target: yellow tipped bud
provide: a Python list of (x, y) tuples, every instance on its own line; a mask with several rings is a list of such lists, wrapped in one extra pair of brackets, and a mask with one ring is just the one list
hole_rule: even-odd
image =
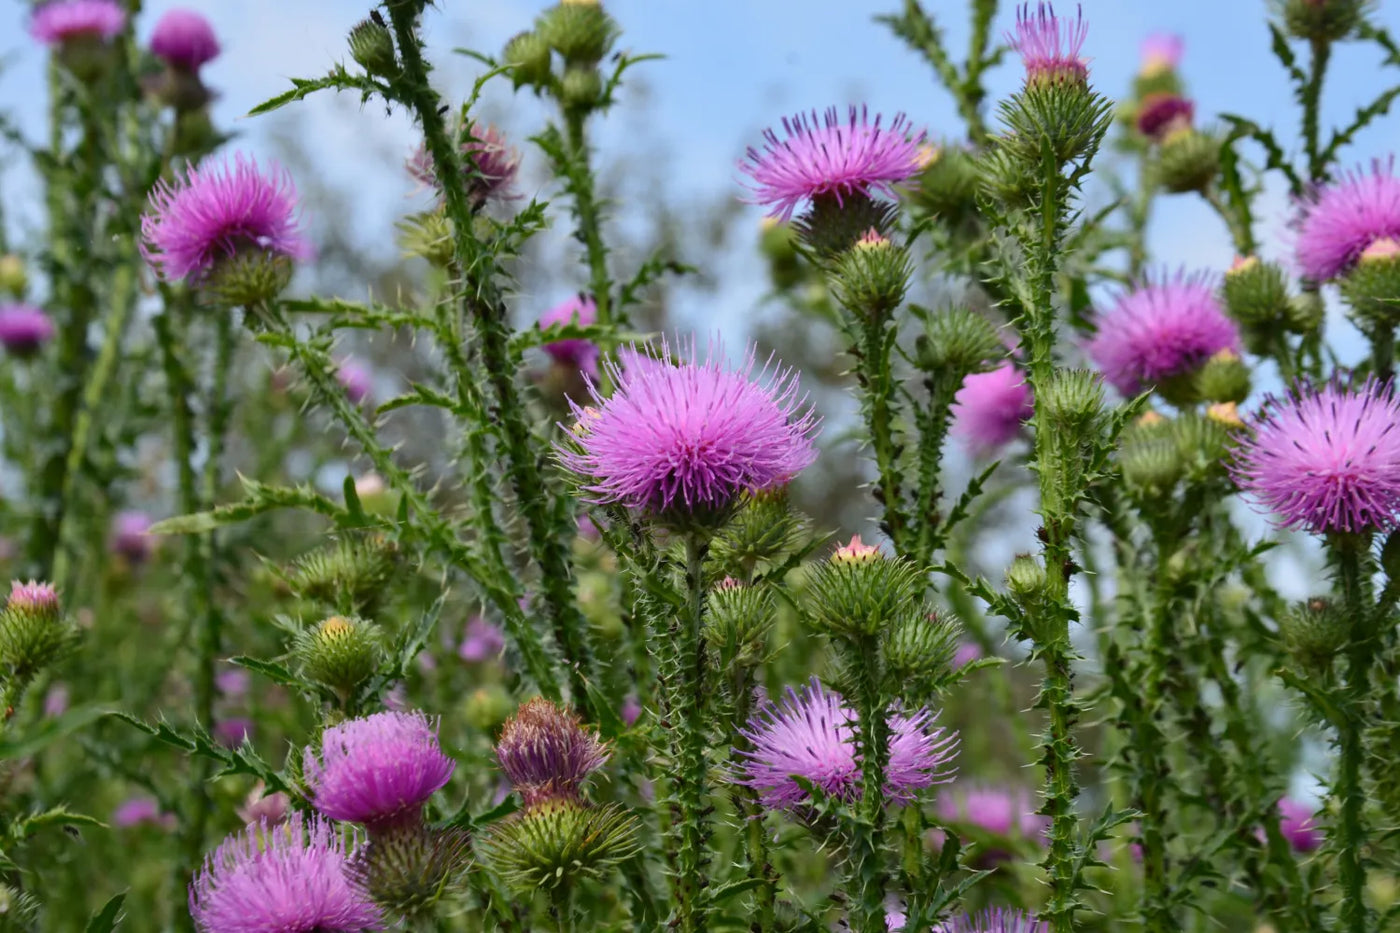
[(881, 559), (882, 555), (878, 547), (867, 545), (863, 543), (859, 535), (854, 535), (849, 543), (838, 548), (831, 558), (832, 563), (845, 564), (855, 564), (872, 562)]

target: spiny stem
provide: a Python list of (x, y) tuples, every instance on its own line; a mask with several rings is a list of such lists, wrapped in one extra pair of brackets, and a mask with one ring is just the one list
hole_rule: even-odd
[(899, 446), (894, 417), (895, 390), (887, 337), (887, 321), (880, 315), (866, 314), (858, 323), (864, 341), (857, 358), (857, 376), (867, 409), (867, 419), (877, 470), (877, 497), (882, 505), (884, 529), (900, 555), (911, 555), (907, 536), (907, 521), (903, 508), (898, 458)]
[(1331, 51), (1331, 42), (1316, 39), (1311, 42), (1311, 54), (1309, 76), (1302, 93), (1303, 119), (1302, 127), (1310, 181), (1320, 181), (1325, 177), (1327, 169), (1320, 143), (1319, 130), (1322, 89)]
[(686, 537), (686, 611), (676, 626), (676, 662), (669, 686), (673, 739), (675, 793), (679, 804), (671, 833), (677, 873), (674, 883), (675, 922), (681, 933), (704, 933), (708, 928), (708, 896), (705, 873), (708, 857), (709, 820), (706, 725), (706, 680), (704, 645), (701, 637), (706, 592), (704, 564), (709, 542), (700, 532), (693, 532)]
[(1338, 730), (1339, 772), (1334, 792), (1340, 803), (1340, 814), (1329, 832), (1338, 857), (1338, 874), (1342, 890), (1340, 920), (1345, 933), (1368, 933), (1369, 917), (1365, 902), (1366, 870), (1363, 853), (1368, 841), (1363, 815), (1366, 798), (1361, 776), (1365, 754), (1362, 735), (1373, 657), (1372, 605), (1369, 575), (1370, 535), (1335, 534), (1328, 540), (1336, 565), (1344, 615), (1351, 620), (1352, 629), (1346, 651), (1346, 677), (1340, 696)]
[(601, 213), (594, 189), (594, 178), (590, 164), (585, 122), (586, 113), (576, 108), (565, 107), (565, 127), (569, 156), (574, 162), (577, 170), (570, 186), (574, 196), (578, 227), (577, 236), (585, 246), (590, 273), (589, 287), (597, 309), (597, 322), (601, 325), (615, 323), (622, 328), (628, 325), (626, 308), (613, 308), (611, 291), (612, 285), (607, 266), (607, 250), (602, 236)]
[(859, 933), (882, 933), (886, 930), (885, 901), (889, 886), (889, 874), (885, 861), (884, 831), (885, 825), (885, 787), (889, 756), (888, 706), (884, 689), (884, 675), (877, 637), (863, 636), (859, 644), (853, 645), (853, 670), (857, 709), (856, 735), (861, 761), (861, 795), (851, 825), (851, 883), (855, 897), (852, 928)]

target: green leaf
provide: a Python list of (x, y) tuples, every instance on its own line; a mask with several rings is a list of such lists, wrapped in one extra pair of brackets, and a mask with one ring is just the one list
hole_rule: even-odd
[(714, 890), (710, 896), (711, 903), (717, 905), (745, 893), (756, 889), (763, 885), (765, 879), (749, 877), (735, 880), (727, 883)]
[(53, 826), (93, 826), (104, 829), (108, 824), (92, 816), (71, 811), (61, 804), (47, 810), (24, 817), (11, 829), (17, 838), (26, 838), (32, 830)]
[(104, 717), (112, 714), (113, 710), (103, 707), (83, 706), (72, 709), (57, 717), (47, 718), (25, 734), (0, 740), (0, 761), (32, 757), (52, 743), (73, 733)]
[(93, 914), (85, 929), (85, 933), (112, 933), (117, 927), (121, 920), (121, 912), (127, 892), (122, 892), (112, 897), (97, 913)]
[(251, 671), (258, 673), (281, 685), (294, 687), (300, 689), (305, 689), (308, 685), (288, 669), (281, 665), (246, 656), (237, 656), (230, 659), (232, 663)]

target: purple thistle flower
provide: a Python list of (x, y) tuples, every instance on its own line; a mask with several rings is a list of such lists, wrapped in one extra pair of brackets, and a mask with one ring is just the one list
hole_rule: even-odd
[(335, 372), (336, 380), (346, 392), (347, 397), (356, 405), (364, 404), (371, 398), (373, 387), (373, 374), (367, 366), (356, 358), (348, 356), (340, 359)]
[(1034, 15), (1028, 2), (1018, 8), (1015, 33), (1006, 35), (1006, 42), (1021, 55), (1026, 71), (1027, 85), (1061, 83), (1082, 85), (1087, 81), (1088, 71), (1087, 61), (1080, 54), (1087, 35), (1087, 25), (1079, 8), (1074, 21), (1058, 19), (1051, 4), (1040, 2)]
[(441, 751), (437, 735), (437, 723), (420, 712), (398, 712), (388, 711), (345, 722), (324, 731), (320, 760), (307, 748), (304, 757), (304, 769), (312, 805), (324, 815), (337, 820), (375, 825), (403, 816), (418, 817), (422, 805), (451, 778), (456, 763)]
[(381, 929), (384, 921), (378, 908), (349, 879), (347, 869), (352, 853), (329, 822), (295, 813), (286, 823), (275, 827), (259, 822), (226, 839), (208, 858), (189, 890), (189, 908), (202, 933), (347, 933)]
[(1268, 399), (1251, 435), (1242, 438), (1230, 468), (1238, 485), (1261, 505), (1276, 514), (1283, 526), (1318, 533), (1390, 530), (1400, 523), (1400, 407), (1391, 386), (1369, 381), (1356, 388), (1332, 383), (1318, 391), (1301, 387), (1288, 397)]
[(14, 580), (11, 584), (11, 589), (6, 608), (34, 613), (57, 614), (60, 604), (55, 584), (32, 580), (25, 582)]
[(998, 908), (991, 908), (977, 914), (964, 914), (934, 928), (932, 933), (1047, 933), (1048, 928), (1046, 924), (1023, 912)]
[(989, 372), (969, 374), (956, 394), (952, 411), (954, 419), (953, 432), (961, 438), (977, 456), (988, 456), (1016, 438), (1023, 424), (1034, 412), (1032, 394), (1024, 373), (1008, 362)]
[(9, 352), (22, 357), (31, 356), (53, 337), (55, 329), (53, 322), (41, 308), (25, 304), (0, 305), (0, 343)]
[(259, 781), (251, 790), (243, 805), (236, 810), (239, 817), (247, 824), (256, 824), (261, 823), (267, 826), (276, 826), (286, 821), (290, 811), (290, 800), (287, 794), (283, 792), (267, 793), (264, 782)]
[[(542, 349), (558, 363), (575, 368), (593, 375), (597, 373), (597, 366), (600, 350), (592, 341), (581, 339), (567, 339), (544, 344)], [(583, 326), (594, 324), (597, 318), (596, 303), (592, 298), (579, 293), (545, 313), (538, 322), (542, 330), (557, 325), (577, 324)]]
[(619, 718), (625, 726), (631, 727), (639, 720), (644, 710), (638, 698), (632, 694), (628, 694), (623, 701), (619, 713)]
[[(862, 777), (855, 742), (855, 714), (836, 692), (826, 690), (814, 677), (800, 693), (789, 686), (780, 704), (767, 703), (740, 732), (753, 748), (738, 752), (744, 760), (739, 773), (730, 778), (736, 783), (757, 789), (766, 806), (791, 809), (807, 801), (807, 792), (793, 777), (801, 777), (832, 797), (848, 799), (854, 795)], [(898, 714), (891, 716), (890, 758), (886, 775), (886, 792), (894, 801), (909, 802), (917, 791), (952, 779), (950, 764), (958, 736), (933, 725), (936, 717), (925, 708), (912, 715)]]
[(505, 646), (505, 638), (501, 629), (482, 616), (477, 614), (468, 621), (463, 639), (458, 649), (458, 654), (461, 659), (468, 662), (480, 662), (493, 660), (500, 656)]
[(236, 748), (240, 746), (246, 741), (251, 741), (256, 725), (253, 720), (245, 717), (231, 717), (218, 720), (213, 727), (213, 736), (220, 744), (230, 748)]
[(1304, 276), (1315, 282), (1329, 281), (1350, 270), (1368, 246), (1383, 238), (1400, 239), (1400, 180), (1394, 176), (1394, 157), (1385, 161), (1374, 160), (1370, 173), (1355, 171), (1330, 184), (1318, 187), (1301, 200), (1295, 248), (1298, 264)]
[(593, 503), (617, 503), (633, 508), (661, 512), (678, 506), (687, 511), (725, 508), (744, 492), (765, 490), (786, 483), (816, 458), (811, 438), (819, 423), (798, 393), (797, 375), (791, 370), (765, 367), (755, 380), (751, 377), (755, 362), (751, 351), (737, 371), (725, 368), (719, 346), (712, 345), (704, 361), (675, 364), (664, 342), (657, 365), (628, 366), (625, 370), (612, 361), (605, 364), (616, 391), (606, 398), (590, 379), (588, 384), (596, 408), (589, 411), (569, 401), (580, 426), (568, 446), (560, 446), (560, 458), (566, 467), (586, 479), (585, 490)]
[(138, 511), (121, 511), (113, 518), (110, 545), (112, 551), (134, 564), (139, 564), (149, 559), (154, 549), (155, 541), (148, 533), (153, 523), (151, 519), (146, 513)]
[(1291, 798), (1283, 798), (1277, 803), (1280, 814), (1280, 831), (1295, 851), (1304, 853), (1316, 850), (1322, 844), (1323, 834), (1314, 822), (1315, 812), (1312, 807)]
[(1180, 274), (1146, 282), (1120, 296), (1114, 309), (1097, 317), (1098, 331), (1086, 348), (1108, 382), (1124, 395), (1133, 395), (1150, 385), (1193, 371), (1221, 349), (1240, 353), (1240, 337), (1235, 324), (1224, 313), (1207, 276)]
[(69, 709), (70, 693), (68, 686), (64, 683), (60, 682), (53, 685), (46, 694), (43, 703), (43, 711), (45, 716), (52, 717), (60, 716)]
[(1161, 33), (1153, 33), (1144, 39), (1140, 47), (1141, 63), (1139, 74), (1144, 77), (1154, 77), (1177, 69), (1184, 54), (1184, 41), (1180, 35)]
[(54, 0), (36, 8), (29, 26), (30, 34), (40, 42), (53, 46), (81, 37), (96, 36), (105, 41), (111, 40), (125, 28), (126, 14), (122, 5), (116, 0)]
[(145, 796), (136, 796), (126, 800), (114, 810), (111, 819), (113, 825), (120, 828), (127, 828), (147, 823), (163, 825), (168, 828), (173, 824), (173, 814), (163, 814), (157, 801), (153, 798)]
[(1049, 826), (1049, 820), (1035, 812), (1034, 800), (1028, 792), (1022, 789), (1012, 789), (975, 786), (958, 786), (940, 795), (937, 804), (938, 816), (945, 822), (973, 826), (984, 832), (1000, 836), (1042, 839)]
[(975, 642), (969, 641), (964, 641), (959, 643), (951, 662), (952, 669), (958, 670), (982, 658), (983, 654), (981, 647)]
[(221, 671), (215, 675), (215, 684), (220, 693), (226, 697), (233, 698), (240, 697), (247, 693), (251, 682), (250, 674), (244, 669), (238, 667)]
[(1155, 93), (1147, 96), (1142, 102), (1137, 113), (1136, 124), (1138, 131), (1143, 135), (1155, 141), (1160, 141), (1179, 129), (1191, 127), (1194, 113), (1194, 106), (1193, 102), (1179, 95), (1171, 93)]
[(178, 8), (167, 11), (156, 24), (150, 42), (150, 48), (153, 54), (174, 68), (193, 73), (220, 54), (221, 47), (210, 23), (203, 15), (192, 10)]
[(835, 107), (828, 108), (821, 119), (815, 111), (782, 119), (785, 138), (780, 141), (773, 129), (765, 130), (763, 153), (750, 146), (738, 169), (753, 179), (752, 196), (744, 201), (771, 206), (770, 214), (787, 221), (801, 201), (829, 195), (842, 204), (845, 197), (868, 194), (872, 189), (893, 197), (892, 185), (908, 180), (920, 171), (920, 147), (926, 139), (926, 132), (913, 133), (913, 127), (902, 113), (896, 115), (887, 128), (881, 126), (882, 117), (877, 114), (873, 123), (869, 123), (867, 107), (850, 107), (844, 122)]
[(545, 799), (556, 797), (575, 797), (582, 782), (608, 760), (609, 750), (594, 732), (583, 728), (577, 715), (543, 698), (534, 698), (521, 706), (515, 715), (505, 723), (495, 749), (497, 758), (503, 772), (528, 806)]
[[(479, 202), (495, 199), (507, 200), (517, 197), (510, 190), (518, 174), (520, 155), (495, 126), (474, 123), (468, 129), (460, 148), (466, 174), (469, 195)], [(436, 190), (440, 189), (433, 159), (421, 143), (407, 161), (406, 166), (410, 174), (425, 187)]]
[(173, 183), (161, 180), (149, 195), (149, 210), (141, 219), (143, 254), (164, 281), (185, 280), (198, 283), (220, 259), (249, 249), (303, 260), (310, 257), (310, 249), (299, 229), (297, 193), (287, 172), (274, 164), (264, 174), (254, 160), (238, 153), (232, 161), (207, 159)]

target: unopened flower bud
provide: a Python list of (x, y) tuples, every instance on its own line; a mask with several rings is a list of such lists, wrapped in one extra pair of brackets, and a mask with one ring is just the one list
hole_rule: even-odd
[(1227, 312), (1250, 334), (1271, 338), (1289, 317), (1289, 300), (1285, 271), (1276, 264), (1262, 262), (1256, 255), (1236, 259), (1224, 278), (1222, 295)]
[(1060, 427), (1072, 430), (1080, 430), (1094, 423), (1102, 411), (1104, 388), (1101, 376), (1092, 370), (1082, 369), (1059, 369), (1054, 372), (1051, 379), (1041, 390), (1040, 400), (1044, 411)]
[(775, 620), (775, 607), (772, 595), (766, 587), (745, 585), (731, 578), (725, 578), (709, 595), (706, 605), (703, 636), (719, 657), (718, 667), (723, 670), (734, 664), (753, 665), (765, 660), (768, 634)]
[(352, 28), (348, 40), (352, 58), (370, 74), (381, 77), (391, 77), (397, 74), (399, 69), (392, 35), (385, 24), (377, 18), (362, 20)]
[(1119, 465), (1129, 489), (1144, 499), (1153, 499), (1168, 493), (1181, 474), (1184, 466), (1177, 445), (1171, 437), (1156, 429), (1136, 435), (1125, 435), (1118, 454)]
[(1043, 595), (1047, 582), (1046, 570), (1039, 558), (1029, 554), (1017, 555), (1005, 573), (1008, 591), (1022, 604), (1036, 600)]
[(537, 24), (538, 34), (563, 57), (567, 65), (594, 66), (606, 56), (618, 34), (618, 27), (596, 0), (562, 0), (559, 4), (543, 14)]
[(548, 84), (552, 71), (552, 56), (549, 42), (537, 32), (527, 32), (516, 35), (508, 42), (503, 53), (503, 61), (514, 64), (511, 73), (513, 82), (516, 88), (527, 85), (538, 88)]
[(1342, 40), (1351, 35), (1364, 20), (1366, 0), (1284, 0), (1282, 12), (1285, 27), (1288, 33), (1297, 38), (1315, 42), (1328, 43)]
[(1249, 394), (1251, 387), (1251, 376), (1249, 368), (1237, 353), (1227, 349), (1215, 353), (1195, 375), (1196, 397), (1207, 402), (1242, 402)]
[(467, 866), (470, 854), (467, 835), (463, 830), (431, 828), (419, 820), (394, 824), (381, 831), (371, 833), (369, 841), (357, 853), (349, 868), (351, 876), (375, 902), (406, 918), (421, 918), (429, 912), (450, 887), (451, 883)]
[(809, 619), (818, 629), (831, 635), (858, 640), (882, 634), (907, 615), (921, 611), (923, 593), (927, 584), (926, 575), (914, 564), (904, 558), (883, 556), (877, 548), (864, 545), (856, 535), (849, 544), (837, 550), (830, 559), (814, 566), (809, 588)]
[(554, 798), (515, 814), (496, 824), (479, 846), (488, 863), (517, 891), (530, 892), (598, 877), (604, 871), (637, 851), (636, 819), (624, 809), (614, 804), (596, 807), (572, 799)]
[(0, 258), (0, 293), (6, 293), (14, 299), (22, 299), (27, 291), (28, 283), (27, 271), (24, 262), (20, 256), (13, 254), (2, 254)]
[(916, 365), (923, 371), (937, 375), (946, 373), (951, 380), (960, 383), (964, 376), (989, 369), (989, 361), (1002, 357), (1004, 349), (993, 324), (983, 315), (964, 307), (955, 306), (942, 311), (931, 313), (925, 319), (925, 332), (916, 339)]
[(76, 641), (76, 630), (63, 616), (58, 595), (53, 585), (48, 583), (13, 581), (9, 598), (0, 616), (0, 663), (9, 669), (10, 676), (25, 683), (38, 672), (58, 660)]
[(312, 630), (302, 633), (298, 638), (294, 651), (307, 678), (332, 689), (341, 697), (348, 697), (377, 670), (382, 656), (382, 639), (377, 626), (363, 620), (331, 615)]
[(1279, 620), (1279, 634), (1285, 648), (1293, 659), (1309, 671), (1321, 671), (1329, 669), (1333, 658), (1346, 644), (1350, 635), (1350, 626), (1344, 612), (1327, 599), (1314, 598), (1290, 608)]
[(1237, 404), (1233, 400), (1209, 405), (1206, 412), (1207, 418), (1232, 430), (1245, 427), (1245, 424), (1239, 413)]
[(881, 560), (883, 556), (878, 547), (864, 544), (859, 535), (854, 535), (848, 544), (840, 546), (832, 555), (830, 559), (832, 563), (843, 564), (858, 564)]
[(711, 546), (711, 557), (725, 573), (736, 574), (748, 578), (761, 567), (775, 565), (800, 545), (806, 526), (802, 516), (793, 507), (784, 486), (771, 489), (745, 494), (740, 509), (713, 540)]
[(1313, 291), (1299, 294), (1290, 298), (1288, 305), (1287, 322), (1288, 329), (1294, 333), (1304, 335), (1316, 333), (1325, 319), (1326, 309), (1324, 301), (1320, 293)]
[(200, 283), (200, 290), (205, 300), (216, 307), (227, 308), (261, 304), (279, 296), (290, 283), (294, 269), (291, 257), (283, 253), (252, 248), (241, 248), (215, 260), (207, 275)]
[(1400, 240), (1390, 237), (1382, 237), (1371, 243), (1361, 254), (1355, 266), (1340, 283), (1341, 293), (1349, 305), (1353, 316), (1363, 329), (1370, 331), (1376, 328), (1393, 328), (1400, 324)]
[(908, 685), (937, 681), (951, 670), (954, 656), (958, 649), (961, 627), (954, 619), (935, 613), (909, 614), (892, 626), (885, 642), (884, 655), (891, 673), (897, 682)]
[(1155, 176), (1164, 189), (1172, 193), (1205, 192), (1219, 173), (1219, 144), (1209, 136), (1186, 125), (1171, 132), (1162, 139), (1155, 164)]
[(503, 728), (495, 750), (502, 771), (524, 800), (528, 809), (543, 801), (562, 798), (577, 799), (582, 782), (605, 763), (610, 753), (594, 731), (584, 729), (577, 714), (542, 698), (535, 698), (521, 706), (515, 717), (508, 720)]
[(863, 317), (883, 318), (900, 306), (907, 290), (911, 269), (906, 251), (872, 228), (839, 258), (833, 273), (833, 294), (850, 313)]
[(802, 280), (802, 267), (795, 234), (790, 224), (771, 217), (763, 217), (759, 245), (762, 252), (769, 262), (769, 271), (775, 287), (779, 290), (790, 289)]
[(941, 224), (950, 226), (958, 224), (975, 213), (978, 178), (976, 161), (966, 149), (956, 145), (941, 147), (926, 145), (920, 148), (921, 171), (910, 186), (909, 199), (935, 216)]
[(560, 89), (560, 96), (563, 107), (568, 110), (587, 111), (594, 109), (602, 103), (603, 83), (596, 67), (590, 65), (577, 67), (571, 66), (565, 70)]

